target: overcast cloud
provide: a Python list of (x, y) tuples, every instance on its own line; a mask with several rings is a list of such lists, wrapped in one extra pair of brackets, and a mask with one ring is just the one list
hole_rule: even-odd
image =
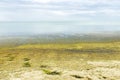
[[(80, 25), (84, 25), (93, 26), (93, 25), (97, 27), (96, 25), (102, 25), (111, 28), (110, 30), (112, 30), (114, 28), (109, 26), (111, 26), (118, 27), (114, 30), (119, 30), (118, 26), (120, 26), (120, 0), (0, 0), (0, 21), (9, 21), (20, 22), (24, 22), (35, 21), (33, 22), (50, 21), (68, 21), (69, 24), (63, 24), (65, 23), (59, 24), (63, 26), (62, 27), (58, 25), (57, 24), (57, 29), (55, 25), (54, 24), (57, 22), (53, 22), (52, 26), (51, 24), (53, 30), (54, 27), (54, 31), (64, 31), (68, 30), (68, 26), (75, 27), (75, 29), (79, 29), (80, 31), (80, 27), (82, 29)], [(40, 32), (41, 31), (46, 31), (47, 33), (47, 30), (45, 29), (49, 27), (44, 27), (46, 25), (40, 24), (36, 26), (38, 27), (32, 26), (31, 28), (33, 28), (34, 27), (34, 30)], [(4, 26), (1, 23), (2, 27), (1, 25), (0, 31), (3, 32), (8, 29), (10, 30), (9, 28)], [(22, 29), (26, 26), (20, 26), (22, 27), (18, 29), (22, 31)], [(33, 29), (28, 30), (28, 28), (24, 29), (27, 31), (27, 30), (29, 31), (33, 30)], [(14, 27), (15, 30), (13, 31), (17, 31), (15, 27)], [(18, 23), (17, 25), (16, 27), (18, 27)], [(102, 27), (102, 28), (103, 29), (105, 27)], [(40, 28), (42, 30), (39, 30)], [(50, 27), (50, 25), (48, 26)], [(39, 25), (39, 29), (38, 28)], [(40, 27), (41, 25), (42, 27)], [(71, 29), (73, 29), (72, 27)]]
[(0, 0), (0, 21), (32, 21), (49, 20), (83, 20), (93, 20), (94, 22), (94, 19), (100, 21), (102, 16), (102, 20), (110, 20), (114, 21), (114, 20), (119, 22), (118, 20), (120, 17), (120, 0)]

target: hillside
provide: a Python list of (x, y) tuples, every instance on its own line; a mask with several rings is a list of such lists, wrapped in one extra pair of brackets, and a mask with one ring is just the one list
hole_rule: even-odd
[(11, 47), (5, 47), (0, 49), (0, 80), (65, 80), (63, 79), (70, 80), (79, 80), (77, 79), (84, 80), (119, 80), (120, 78), (120, 42), (106, 42), (108, 43), (102, 42), (84, 42), (80, 43), (64, 44), (59, 43), (31, 44), (27, 44), (19, 45)]

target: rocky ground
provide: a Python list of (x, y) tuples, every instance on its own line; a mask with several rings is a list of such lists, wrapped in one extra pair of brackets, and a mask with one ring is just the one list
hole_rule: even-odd
[[(41, 66), (41, 69), (37, 69), (23, 68), (13, 71), (0, 71), (0, 80), (120, 80), (120, 61), (88, 61), (87, 63), (93, 67), (89, 69), (79, 70), (66, 70), (56, 67), (49, 69), (51, 68), (47, 68), (47, 66)], [(3, 77), (4, 76), (6, 77)]]

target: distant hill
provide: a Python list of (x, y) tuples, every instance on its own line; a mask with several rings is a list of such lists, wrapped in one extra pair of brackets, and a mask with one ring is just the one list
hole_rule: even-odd
[(13, 34), (9, 35), (0, 36), (0, 45), (11, 45), (15, 46), (16, 45), (27, 44), (31, 44), (42, 43), (40, 44), (45, 43), (70, 43), (85, 42), (107, 42), (116, 41), (120, 41), (120, 32), (99, 32), (97, 33), (88, 33), (84, 34), (86, 33), (80, 34), (76, 33), (72, 34), (68, 33), (70, 34), (59, 33), (55, 34), (24, 34), (20, 35), (16, 34), (18, 35)]

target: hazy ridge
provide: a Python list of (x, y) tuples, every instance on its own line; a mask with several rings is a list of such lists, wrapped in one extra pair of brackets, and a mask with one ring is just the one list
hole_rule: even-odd
[(119, 42), (120, 40), (120, 32), (99, 32), (95, 33), (96, 32), (92, 33), (85, 33), (87, 34), (83, 33), (84, 34), (80, 33), (82, 34), (75, 33), (71, 34), (73, 33), (69, 34), (60, 33), (54, 34), (12, 34), (0, 36), (0, 45), (5, 45), (9, 46), (9, 45), (13, 46), (11, 45), (16, 46), (14, 45), (29, 44), (44, 43), (72, 43), (87, 42)]

